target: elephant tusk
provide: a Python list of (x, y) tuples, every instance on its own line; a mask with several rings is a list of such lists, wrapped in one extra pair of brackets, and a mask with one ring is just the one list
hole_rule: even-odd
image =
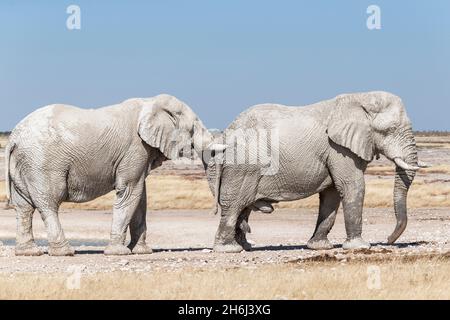
[(420, 169), (421, 168), (417, 166), (413, 166), (408, 164), (400, 158), (399, 159), (398, 157), (394, 159), (395, 164), (399, 167), (405, 170), (409, 170), (416, 171)]
[(417, 167), (423, 168), (427, 168), (431, 167), (431, 165), (425, 162), (419, 160), (417, 165), (419, 166)]
[(226, 150), (228, 146), (229, 145), (216, 143), (211, 143), (207, 148), (207, 149), (219, 152), (222, 151)]

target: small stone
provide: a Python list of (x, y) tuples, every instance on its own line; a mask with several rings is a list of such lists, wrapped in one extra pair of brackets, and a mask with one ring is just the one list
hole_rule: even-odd
[(129, 261), (124, 259), (122, 260), (121, 260), (117, 263), (121, 266), (125, 266), (129, 265)]

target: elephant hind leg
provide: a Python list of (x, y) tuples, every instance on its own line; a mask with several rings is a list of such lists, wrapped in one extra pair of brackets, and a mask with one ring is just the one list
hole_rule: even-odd
[(307, 244), (308, 248), (316, 250), (324, 250), (333, 248), (333, 246), (328, 239), (328, 235), (332, 228), (335, 222), (336, 216), (341, 200), (340, 194), (337, 189), (333, 186), (324, 190), (320, 194), (320, 200), (319, 213), (316, 226), (314, 233), (312, 237)]
[(67, 199), (67, 184), (66, 177), (55, 171), (41, 176), (30, 176), (30, 178), (41, 183), (29, 183), (27, 186), (30, 193), (33, 204), (39, 212), (46, 228), (49, 245), (48, 254), (52, 256), (73, 256), (75, 252), (66, 239), (58, 215), (60, 204)]
[(219, 252), (225, 252), (230, 253), (237, 252), (241, 252), (243, 249), (242, 245), (237, 241), (237, 231), (240, 227), (238, 221), (241, 215), (242, 209), (240, 208), (236, 208), (222, 207), (221, 218), (220, 222), (215, 238), (214, 251)]
[(45, 225), (47, 231), (49, 244), (48, 254), (51, 256), (74, 256), (75, 252), (66, 239), (58, 216), (58, 208), (38, 208)]
[(246, 235), (247, 233), (251, 233), (251, 230), (249, 224), (248, 225), (249, 216), (252, 210), (252, 208), (245, 208), (241, 213), (238, 218), (237, 222), (236, 233), (236, 240), (239, 245), (241, 245), (244, 250), (249, 251), (251, 250), (251, 245), (247, 240)]
[(15, 208), (16, 212), (17, 227), (16, 228), (16, 239), (15, 256), (39, 256), (44, 253), (39, 249), (34, 240), (32, 225), (33, 214), (35, 211), (35, 207), (31, 203), (31, 201), (27, 199), (22, 195), (15, 189), (14, 185), (12, 185), (11, 190), (11, 195), (12, 203)]

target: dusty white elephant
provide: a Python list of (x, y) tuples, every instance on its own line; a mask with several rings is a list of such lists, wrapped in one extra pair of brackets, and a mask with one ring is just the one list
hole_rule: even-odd
[[(113, 209), (113, 219), (109, 246), (104, 250), (107, 255), (124, 255), (132, 252), (139, 254), (150, 253), (151, 249), (146, 244), (146, 195), (145, 180), (150, 170), (161, 165), (163, 161), (177, 157), (182, 149), (193, 147), (198, 154), (210, 148), (219, 150), (224, 146), (212, 145), (212, 137), (195, 113), (183, 102), (170, 95), (161, 95), (151, 98), (140, 98), (127, 100), (119, 104), (98, 109), (86, 110), (67, 105), (51, 105), (38, 110), (27, 117), (13, 130), (6, 151), (6, 173), (8, 196), (17, 213), (17, 234), (16, 255), (41, 255), (42, 251), (35, 245), (32, 229), (32, 215), (37, 208), (45, 224), (48, 235), (50, 255), (73, 255), (74, 251), (66, 240), (58, 216), (58, 210), (62, 202), (86, 203), (115, 189), (117, 196)], [(131, 243), (125, 247), (125, 240), (128, 227), (131, 235)]]
[[(250, 248), (244, 233), (249, 230), (247, 222), (250, 212), (254, 210), (270, 213), (273, 209), (272, 203), (302, 199), (320, 193), (319, 216), (314, 234), (307, 246), (313, 249), (326, 249), (333, 248), (327, 237), (335, 221), (336, 213), (341, 202), (343, 206), (347, 239), (343, 245), (344, 249), (367, 248), (371, 245), (362, 239), (362, 216), (365, 191), (364, 173), (369, 163), (381, 153), (397, 165), (393, 194), (397, 226), (387, 241), (392, 244), (403, 232), (407, 223), (407, 193), (417, 170), (427, 165), (418, 161), (416, 145), (410, 121), (400, 98), (387, 92), (369, 92), (339, 95), (335, 98), (304, 107), (291, 107), (274, 104), (257, 105), (243, 112), (225, 131), (223, 137), (228, 146), (222, 165), (215, 156), (208, 162), (207, 175), (212, 190), (221, 209), (221, 219), (215, 240), (215, 251), (236, 252)], [(260, 161), (265, 152), (256, 142), (261, 142), (261, 136), (270, 138), (269, 132), (275, 132), (277, 140), (267, 141), (272, 156), (276, 156), (278, 168), (271, 174), (267, 174), (267, 163)], [(247, 161), (235, 161), (239, 156)]]

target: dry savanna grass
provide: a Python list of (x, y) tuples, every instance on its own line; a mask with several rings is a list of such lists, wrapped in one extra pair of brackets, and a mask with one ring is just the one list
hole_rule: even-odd
[[(435, 182), (429, 183), (417, 178), (413, 184), (408, 194), (408, 207), (412, 208), (435, 207), (446, 207), (450, 206), (450, 184), (443, 182)], [(394, 182), (390, 179), (373, 179), (367, 181), (366, 188), (366, 193), (364, 206), (372, 208), (385, 207), (393, 207), (393, 188)], [(317, 195), (303, 200), (290, 202), (286, 202), (278, 204), (278, 208), (288, 208), (292, 209), (299, 208), (317, 208), (319, 199)]]
[(403, 259), (377, 262), (364, 261), (336, 262), (298, 262), (279, 265), (265, 265), (254, 268), (212, 269), (185, 269), (173, 271), (155, 271), (147, 273), (132, 273), (122, 272), (82, 275), (79, 288), (68, 274), (30, 274), (0, 275), (0, 299), (193, 299), (197, 300), (204, 299), (450, 299), (450, 262), (446, 257), (440, 258), (423, 258), (407, 260)]
[[(213, 198), (205, 178), (199, 177), (172, 175), (151, 176), (147, 179), (148, 197), (149, 208), (153, 210), (176, 209), (210, 209), (213, 205)], [(422, 179), (417, 178), (414, 182), (408, 195), (408, 204), (410, 208), (433, 207), (450, 207), (450, 184), (442, 181), (429, 182)], [(392, 207), (393, 203), (392, 201), (393, 179), (368, 179), (366, 189), (365, 206), (374, 208), (379, 207)], [(62, 208), (69, 209), (96, 210), (107, 210), (111, 209), (115, 198), (114, 192), (89, 202), (82, 204), (64, 203)], [(318, 196), (315, 195), (309, 198), (297, 201), (278, 203), (277, 208), (316, 208), (318, 205)], [(5, 201), (5, 188), (3, 182), (0, 185), (0, 200)], [(435, 168), (430, 168), (425, 170), (448, 170), (443, 167), (438, 166)]]
[(6, 136), (1, 136), (0, 134), (0, 148), (4, 148), (7, 144), (9, 140), (10, 139)]
[[(368, 175), (383, 176), (391, 176), (395, 175), (395, 169), (393, 165), (391, 166), (369, 166), (366, 171), (367, 176)], [(440, 164), (442, 165), (436, 165), (429, 168), (426, 168), (420, 169), (420, 173), (425, 174), (446, 174), (450, 175), (450, 165), (444, 164)]]
[(418, 147), (421, 148), (442, 148), (449, 149), (450, 147), (450, 136), (448, 135), (444, 135), (440, 136), (416, 136), (416, 142)]

